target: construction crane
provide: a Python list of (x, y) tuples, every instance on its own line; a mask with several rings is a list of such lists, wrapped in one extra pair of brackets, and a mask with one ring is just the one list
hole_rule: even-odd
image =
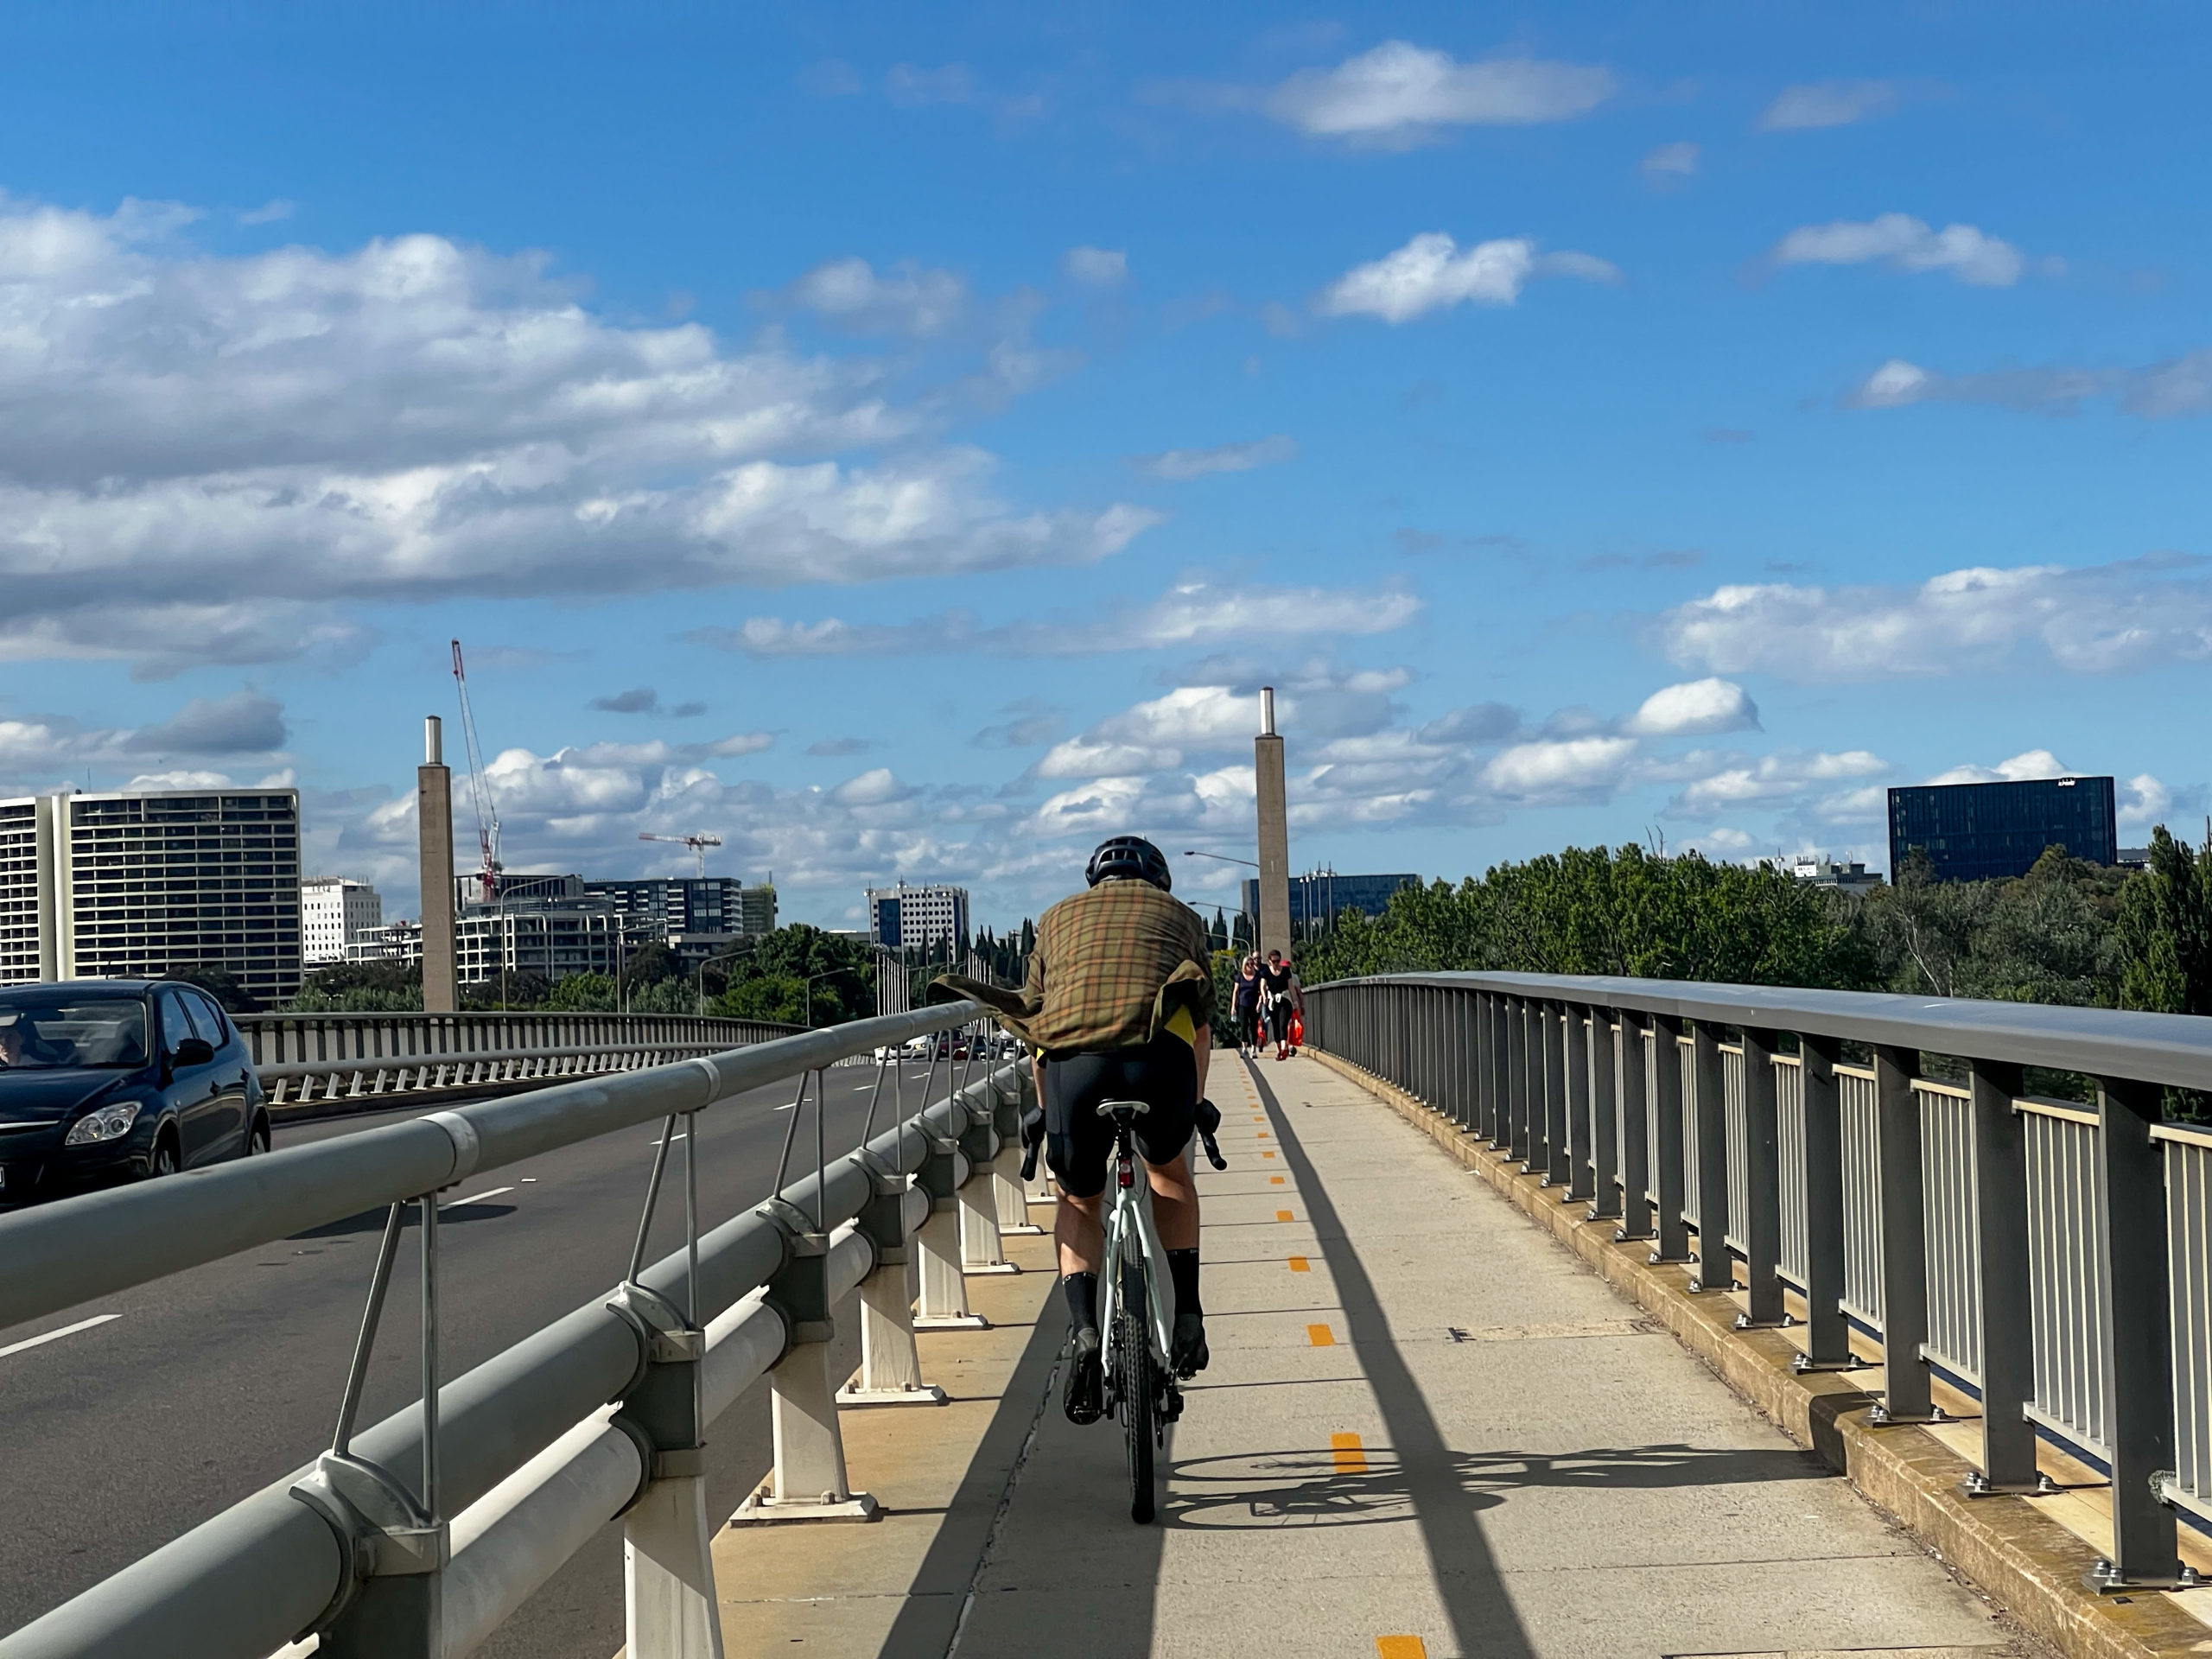
[(483, 761), (469, 696), (460, 640), (452, 640), (452, 673), (457, 683), (472, 795), (479, 831), (480, 865), (479, 878), (482, 902), (488, 906), (497, 899), (501, 867), (499, 857), (500, 829)]
[(686, 836), (668, 836), (641, 832), (639, 838), (643, 841), (685, 845), (696, 856), (699, 879), (703, 880), (707, 849), (721, 847), (723, 843), (721, 836), (707, 832)]

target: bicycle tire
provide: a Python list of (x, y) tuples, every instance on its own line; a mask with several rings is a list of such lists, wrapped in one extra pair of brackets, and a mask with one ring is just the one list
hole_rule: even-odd
[(1138, 1524), (1150, 1524), (1155, 1515), (1154, 1421), (1156, 1404), (1149, 1340), (1147, 1330), (1147, 1304), (1144, 1274), (1139, 1267), (1123, 1264), (1121, 1303), (1116, 1316), (1120, 1375), (1117, 1390), (1121, 1396), (1130, 1479), (1130, 1516)]

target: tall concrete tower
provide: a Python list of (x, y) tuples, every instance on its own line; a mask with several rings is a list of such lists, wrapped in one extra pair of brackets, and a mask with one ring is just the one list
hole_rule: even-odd
[(423, 1001), (426, 1013), (457, 1012), (458, 1002), (455, 949), (454, 861), (451, 821), (451, 783), (449, 768), (442, 760), (442, 720), (431, 715), (425, 721), (425, 762), (418, 770), (418, 837), (421, 888)]
[(1277, 948), (1289, 954), (1293, 943), (1289, 915), (1287, 804), (1283, 741), (1275, 729), (1274, 690), (1262, 688), (1262, 732), (1255, 741), (1259, 906), (1258, 946), (1262, 954)]

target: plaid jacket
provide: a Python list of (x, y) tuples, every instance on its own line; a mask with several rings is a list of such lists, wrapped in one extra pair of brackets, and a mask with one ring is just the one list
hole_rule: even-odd
[(961, 976), (944, 976), (935, 984), (986, 1004), (1006, 1027), (1048, 1055), (1112, 1051), (1141, 1046), (1160, 1033), (1179, 1009), (1186, 1011), (1192, 1028), (1212, 1025), (1216, 1010), (1209, 940), (1204, 924), (1188, 906), (1144, 881), (1111, 880), (1055, 904), (1040, 918), (1025, 987), (1019, 992), (981, 984)]

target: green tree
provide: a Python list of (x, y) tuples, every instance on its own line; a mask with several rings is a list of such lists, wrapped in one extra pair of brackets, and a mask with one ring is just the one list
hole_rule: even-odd
[(2203, 848), (2192, 849), (2161, 825), (2153, 829), (2147, 868), (2126, 887), (2116, 930), (2121, 964), (2120, 1006), (2145, 1010), (2212, 1015), (2212, 825)]

